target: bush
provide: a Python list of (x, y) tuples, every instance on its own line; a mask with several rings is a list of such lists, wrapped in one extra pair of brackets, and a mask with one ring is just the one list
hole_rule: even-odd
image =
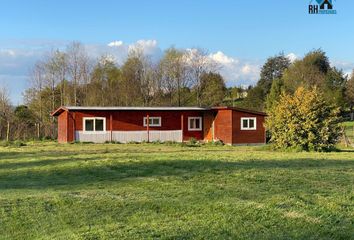
[(339, 109), (327, 103), (321, 93), (315, 88), (307, 90), (300, 86), (293, 95), (282, 94), (279, 101), (269, 110), (266, 122), (266, 126), (271, 133), (271, 137), (270, 141), (276, 149), (286, 149), (292, 151), (330, 151), (335, 149), (335, 145), (338, 141), (341, 133), (339, 122)]
[(222, 142), (224, 141), (219, 140), (215, 140), (211, 143), (216, 146), (221, 146), (226, 145)]
[(200, 147), (200, 143), (196, 139), (192, 137), (192, 139), (191, 137), (187, 143), (183, 143), (182, 146), (191, 147)]
[(105, 144), (121, 144), (121, 142), (117, 141), (105, 141)]
[(27, 146), (27, 144), (26, 143), (22, 141), (17, 140), (15, 141), (1, 141), (0, 144), (1, 147), (20, 147)]

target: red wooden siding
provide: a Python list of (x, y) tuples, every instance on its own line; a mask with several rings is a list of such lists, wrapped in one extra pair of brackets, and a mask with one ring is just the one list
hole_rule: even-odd
[(214, 126), (215, 130), (214, 131), (215, 135), (214, 138), (222, 141), (227, 144), (232, 144), (232, 110), (226, 109), (224, 110), (218, 110), (217, 114), (214, 121)]
[[(259, 115), (248, 113), (236, 111), (233, 111), (232, 115), (233, 115), (232, 127), (233, 129), (232, 134), (233, 144), (244, 144), (261, 143), (265, 143), (265, 131), (264, 122), (265, 118), (263, 115)], [(241, 130), (241, 118), (243, 118), (244, 117), (256, 117), (256, 130)]]
[(213, 139), (213, 130), (214, 112), (212, 111), (207, 111), (209, 112), (205, 112), (203, 118), (203, 128), (204, 140), (208, 142), (212, 141)]
[[(106, 118), (106, 131), (143, 131), (148, 129), (143, 126), (143, 118), (149, 115), (149, 117), (161, 117), (161, 127), (154, 127), (150, 126), (149, 130), (183, 130), (183, 141), (188, 141), (191, 137), (201, 140), (210, 141), (217, 138), (227, 144), (242, 144), (265, 143), (265, 129), (263, 125), (265, 120), (265, 115), (227, 108), (221, 108), (223, 109), (197, 110), (115, 110), (81, 110), (63, 111), (58, 116), (58, 142), (70, 142), (75, 140), (75, 131), (83, 131), (83, 117), (102, 117)], [(241, 117), (256, 117), (256, 130), (241, 130)], [(202, 117), (202, 130), (198, 131), (188, 131), (188, 117)], [(183, 128), (181, 124), (183, 119)]]
[[(136, 131), (147, 130), (147, 126), (143, 127), (143, 118), (149, 115), (149, 117), (161, 117), (161, 127), (154, 127), (150, 126), (148, 130), (181, 130), (181, 117), (183, 114), (183, 140), (186, 141), (193, 137), (199, 140), (203, 140), (203, 131), (188, 131), (188, 117), (203, 117), (203, 112), (199, 111), (136, 111), (131, 110), (127, 111), (74, 111), (69, 113), (67, 128), (63, 124), (59, 124), (58, 127), (59, 131), (66, 131), (62, 129), (68, 129), (68, 136), (66, 139), (62, 137), (57, 139), (60, 142), (67, 142), (74, 141), (74, 129), (77, 131), (83, 131), (83, 117), (106, 117), (106, 131), (111, 131), (110, 126), (112, 126), (112, 131)], [(67, 112), (63, 112), (58, 119), (58, 122), (67, 117)], [(111, 125), (110, 118), (112, 114), (112, 123)]]
[(67, 139), (68, 137), (67, 133), (68, 129), (68, 113), (67, 111), (63, 111), (58, 117), (58, 142), (66, 142), (69, 140)]

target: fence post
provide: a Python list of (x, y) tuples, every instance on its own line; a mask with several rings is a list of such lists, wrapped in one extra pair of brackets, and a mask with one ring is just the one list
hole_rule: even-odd
[(7, 141), (9, 141), (10, 127), (10, 123), (11, 122), (7, 121), (7, 133), (6, 137)]
[(149, 144), (149, 113), (147, 116), (147, 141)]

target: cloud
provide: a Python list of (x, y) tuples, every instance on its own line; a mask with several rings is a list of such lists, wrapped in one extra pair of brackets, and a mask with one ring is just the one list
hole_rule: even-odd
[(343, 61), (335, 60), (336, 61), (331, 61), (331, 65), (343, 71), (343, 73), (349, 77), (351, 77), (354, 69), (354, 63), (352, 62), (347, 61)]
[(5, 87), (9, 92), (10, 99), (13, 104), (17, 105), (22, 103), (22, 97), (23, 91), (27, 88), (28, 84), (28, 76), (26, 75), (0, 74), (0, 87)]
[(210, 54), (210, 58), (219, 63), (227, 65), (225, 64), (232, 64), (236, 62), (237, 64), (238, 60), (231, 57), (226, 56), (223, 52), (219, 51), (213, 54)]
[[(1, 42), (0, 53), (0, 86), (6, 85), (10, 90), (12, 102), (16, 104), (22, 102), (21, 94), (28, 86), (28, 73), (31, 67), (39, 60), (53, 49), (58, 49), (65, 50), (68, 41), (43, 41), (37, 40), (35, 41), (22, 41), (6, 43)], [(219, 66), (218, 70), (225, 79), (227, 86), (241, 86), (254, 85), (258, 81), (261, 67), (265, 60), (253, 59), (246, 59), (236, 56), (231, 56), (221, 51), (217, 51), (206, 55), (210, 61), (216, 62)], [(163, 56), (163, 51), (156, 40), (150, 39), (140, 40), (130, 43), (126, 43), (119, 39), (103, 44), (86, 44), (84, 45), (89, 56), (93, 59), (98, 59), (103, 55), (109, 59), (114, 60), (120, 65), (123, 64), (129, 53), (129, 51), (138, 50), (149, 56), (154, 61), (158, 60)], [(354, 68), (354, 63), (346, 61), (332, 61), (331, 65), (343, 70), (344, 74), (350, 74)], [(288, 52), (287, 56), (292, 62), (299, 58), (297, 54)], [(193, 54), (198, 50), (191, 48), (186, 50), (189, 54)]]
[(111, 42), (107, 45), (110, 47), (118, 47), (123, 45), (123, 41), (114, 41), (112, 42)]
[(148, 56), (153, 60), (158, 60), (162, 55), (162, 51), (158, 44), (157, 40), (139, 40), (135, 42), (128, 44), (125, 43), (121, 40), (116, 40), (111, 42), (106, 45), (99, 44), (95, 44), (85, 45), (85, 46), (90, 57), (94, 59), (100, 58), (103, 55), (108, 56), (116, 61), (119, 65), (123, 64), (127, 57), (130, 51), (140, 51), (144, 54)]
[(298, 59), (298, 56), (294, 53), (290, 53), (285, 56), (290, 60), (291, 64), (292, 63)]
[(220, 51), (218, 51), (209, 55), (210, 58), (218, 64), (219, 64), (220, 68), (219, 72), (224, 78), (228, 86), (254, 85), (257, 81), (259, 77), (260, 69), (261, 66), (259, 61), (256, 60), (250, 61), (245, 60), (229, 56)]

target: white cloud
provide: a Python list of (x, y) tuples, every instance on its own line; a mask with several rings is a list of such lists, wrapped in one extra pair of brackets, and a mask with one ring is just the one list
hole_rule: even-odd
[(220, 51), (217, 52), (213, 54), (210, 54), (210, 58), (219, 63), (224, 64), (232, 64), (236, 62), (237, 64), (238, 60), (233, 58), (229, 57), (222, 52)]
[(118, 47), (123, 45), (123, 41), (114, 41), (112, 42), (111, 42), (107, 45), (110, 47)]
[(220, 51), (218, 51), (209, 55), (210, 58), (218, 64), (220, 65), (220, 73), (224, 78), (228, 86), (254, 85), (257, 81), (259, 77), (260, 67), (260, 63), (256, 60), (252, 61), (248, 61), (233, 57), (227, 55)]
[(352, 73), (354, 69), (354, 63), (352, 62), (347, 61), (343, 61), (335, 60), (336, 61), (331, 61), (331, 65), (334, 66), (338, 69), (342, 70), (344, 73), (345, 74), (349, 76), (347, 77), (351, 77)]
[(292, 63), (299, 58), (298, 57), (295, 53), (290, 53), (285, 56), (290, 60), (291, 64)]
[[(32, 42), (22, 42), (7, 44), (2, 44), (0, 50), (0, 86), (7, 85), (10, 90), (13, 103), (17, 103), (21, 102), (21, 93), (25, 90), (28, 80), (27, 74), (36, 61), (40, 59), (47, 53), (54, 49), (64, 49), (69, 42), (51, 42), (36, 41)], [(243, 59), (239, 57), (228, 55), (221, 51), (217, 51), (205, 56), (211, 61), (215, 62), (220, 66), (219, 71), (226, 81), (227, 86), (246, 86), (256, 84), (259, 78), (260, 69), (265, 60), (251, 59)], [(161, 58), (163, 51), (159, 46), (157, 40), (142, 40), (130, 43), (125, 43), (121, 40), (117, 40), (104, 44), (85, 44), (85, 47), (90, 57), (94, 59), (98, 59), (103, 55), (112, 60), (114, 60), (119, 64), (123, 64), (128, 55), (129, 51), (138, 49), (155, 61)], [(344, 73), (350, 74), (354, 68), (354, 63), (346, 61), (332, 61), (331, 65), (343, 70)], [(286, 55), (292, 62), (300, 58), (294, 53), (290, 53)], [(191, 55), (191, 59), (198, 50), (193, 48), (186, 49), (187, 53)]]

